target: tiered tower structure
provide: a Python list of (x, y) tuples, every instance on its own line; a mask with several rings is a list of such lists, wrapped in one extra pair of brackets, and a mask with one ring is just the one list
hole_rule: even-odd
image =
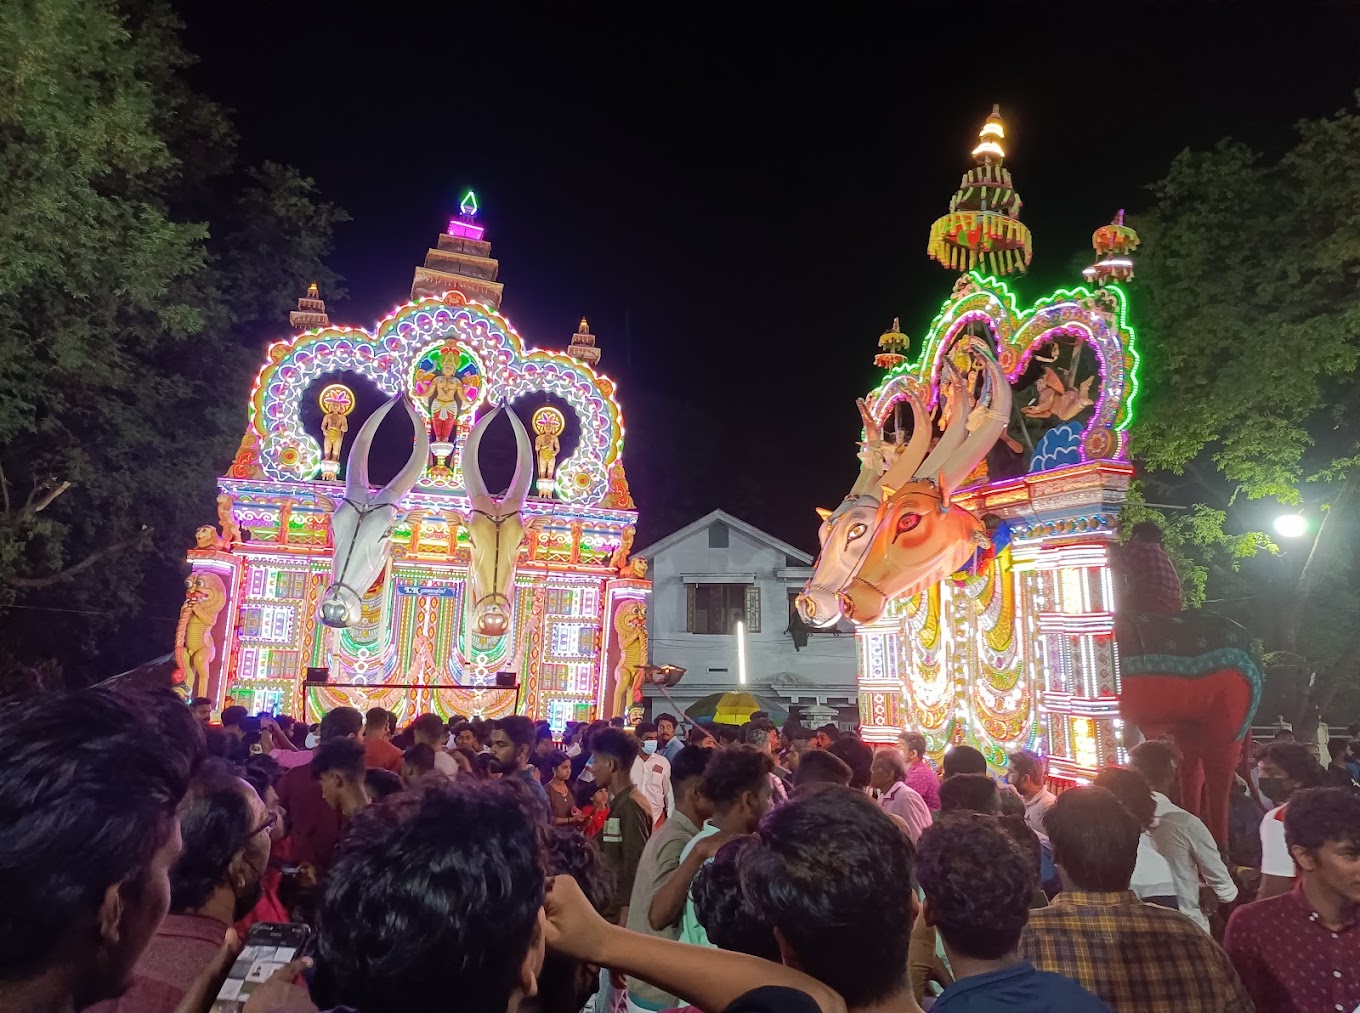
[(290, 324), (295, 330), (302, 331), (329, 326), (329, 317), (326, 311), (325, 303), (319, 296), (319, 290), (317, 282), (311, 282), (308, 287), (306, 295), (298, 299), (298, 308), (290, 313)]
[(572, 337), (566, 353), (576, 360), (593, 365), (599, 362), (602, 353), (596, 346), (596, 337), (590, 332), (587, 318), (583, 316), (576, 332)]
[(436, 247), (428, 250), (424, 265), (416, 268), (411, 291), (411, 301), (429, 297), (437, 298), (450, 291), (457, 291), (494, 309), (499, 309), (504, 286), (497, 281), (499, 262), (491, 256), (491, 243), (484, 239), (485, 228), (476, 222), (479, 207), (475, 193), (469, 189), (460, 203), (460, 214), (451, 219), (445, 233), (438, 238)]

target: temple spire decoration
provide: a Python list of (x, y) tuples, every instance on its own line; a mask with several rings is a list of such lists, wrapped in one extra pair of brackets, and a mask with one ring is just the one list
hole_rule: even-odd
[(971, 153), (977, 165), (964, 174), (959, 188), (951, 199), (949, 213), (936, 220), (930, 232), (927, 254), (946, 267), (963, 273), (978, 267), (998, 276), (1026, 270), (1032, 258), (1032, 239), (1029, 229), (1018, 219), (1022, 202), (1012, 183), (1010, 171), (1003, 167), (1005, 128), (998, 106), (994, 106), (979, 133), (979, 142)]
[(298, 309), (290, 312), (290, 324), (295, 330), (302, 331), (324, 328), (330, 325), (324, 302), (319, 296), (319, 290), (317, 282), (312, 282), (308, 287), (306, 295), (298, 299)]
[(1084, 269), (1082, 273), (1088, 281), (1100, 286), (1111, 280), (1124, 281), (1132, 279), (1134, 273), (1131, 255), (1140, 245), (1140, 238), (1133, 228), (1124, 224), (1124, 210), (1120, 209), (1110, 224), (1097, 229), (1092, 236), (1092, 245), (1097, 257), (1096, 262)]
[(436, 247), (428, 250), (424, 265), (416, 268), (411, 291), (412, 302), (427, 297), (441, 298), (447, 291), (459, 291), (470, 300), (484, 303), (494, 310), (499, 308), (504, 286), (497, 281), (499, 262), (491, 256), (491, 243), (484, 239), (485, 227), (479, 223), (480, 204), (474, 191), (468, 189), (459, 202), (459, 214), (450, 219), (445, 233), (439, 236)]
[(595, 345), (596, 339), (589, 329), (587, 318), (583, 316), (576, 331), (572, 336), (567, 352), (569, 356), (591, 365), (598, 363), (602, 352)]

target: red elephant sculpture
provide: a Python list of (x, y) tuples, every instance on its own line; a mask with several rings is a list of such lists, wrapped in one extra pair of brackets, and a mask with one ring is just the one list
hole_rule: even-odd
[(1243, 627), (1214, 613), (1192, 611), (1171, 615), (1143, 615), (1119, 622), (1116, 629), (1122, 681), (1120, 709), (1123, 720), (1137, 724), (1148, 739), (1170, 733), (1180, 753), (1179, 780), (1182, 807), (1202, 818), (1219, 844), (1227, 842), (1229, 798), (1242, 746), (1260, 701), (1263, 679), (1258, 660), (1253, 656), (1251, 637)]

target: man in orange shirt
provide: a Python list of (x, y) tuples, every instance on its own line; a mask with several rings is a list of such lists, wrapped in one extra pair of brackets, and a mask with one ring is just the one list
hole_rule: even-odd
[(402, 771), (403, 757), (402, 751), (388, 741), (391, 725), (389, 712), (379, 707), (374, 707), (366, 712), (363, 740), (366, 767), (384, 769), (400, 775)]

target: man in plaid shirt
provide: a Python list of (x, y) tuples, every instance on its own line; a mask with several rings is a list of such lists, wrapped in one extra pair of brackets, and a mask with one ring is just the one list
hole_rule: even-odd
[(1108, 1003), (1115, 1013), (1252, 1013), (1254, 1006), (1226, 954), (1201, 928), (1183, 914), (1141, 902), (1128, 888), (1136, 862), (1140, 829), (1135, 818), (1110, 792), (1096, 787), (1077, 787), (1063, 793), (1046, 815), (1045, 823), (1063, 888), (1049, 908), (1032, 911), (1020, 943), (1019, 955), (1042, 970), (1068, 976)]
[(1182, 591), (1179, 575), (1162, 545), (1162, 530), (1153, 522), (1140, 522), (1133, 527), (1130, 541), (1118, 551), (1117, 562), (1129, 595), (1129, 606), (1137, 613), (1174, 614), (1182, 611)]

